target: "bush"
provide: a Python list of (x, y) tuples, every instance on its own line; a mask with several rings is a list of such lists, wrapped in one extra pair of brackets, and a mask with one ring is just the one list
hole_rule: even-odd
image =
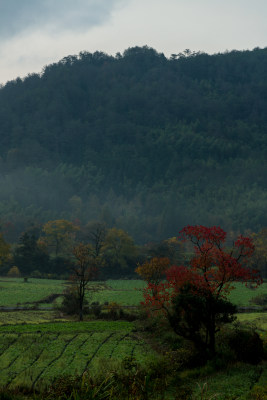
[(251, 391), (249, 395), (249, 399), (252, 400), (266, 400), (267, 398), (267, 385), (262, 386), (258, 386), (256, 385)]
[(252, 364), (258, 364), (264, 357), (263, 342), (259, 335), (256, 331), (252, 329), (248, 330), (242, 329), (240, 327), (236, 327), (228, 332), (226, 339), (227, 344), (229, 348), (234, 354), (237, 361), (246, 362)]
[(261, 333), (260, 338), (261, 336), (261, 340), (263, 341), (263, 356), (266, 361), (267, 359), (267, 332), (263, 332), (265, 333)]
[[(70, 287), (65, 290), (63, 294), (63, 299), (62, 303), (59, 310), (68, 315), (75, 315), (79, 314), (79, 297), (77, 293), (74, 288)], [(88, 315), (89, 311), (88, 302), (85, 298), (84, 300), (83, 307), (83, 313)]]
[(250, 303), (263, 306), (267, 305), (267, 294), (262, 294), (260, 295), (259, 295), (255, 297), (253, 297), (250, 301)]
[(121, 363), (111, 364), (105, 364), (104, 370), (92, 375), (87, 372), (81, 376), (64, 376), (57, 379), (53, 383), (44, 394), (44, 398), (49, 400), (62, 399), (72, 400), (76, 399), (91, 400), (91, 399), (98, 400), (108, 399), (113, 400), (126, 400), (124, 399), (135, 400), (162, 399), (163, 394), (166, 389), (166, 375), (165, 370), (159, 362), (159, 365), (154, 365), (147, 369), (142, 368), (133, 357), (126, 357)]
[(22, 400), (26, 398), (22, 394), (11, 391), (7, 389), (1, 389), (0, 392), (0, 400)]
[(102, 306), (98, 303), (100, 302), (92, 302), (90, 308), (93, 313), (93, 315), (97, 318), (103, 317), (102, 316)]
[(193, 343), (189, 341), (184, 341), (183, 345), (180, 348), (173, 352), (173, 363), (176, 364), (176, 368), (181, 369), (179, 370), (186, 368), (194, 368), (202, 366), (207, 362), (207, 357), (206, 352), (202, 351), (201, 351), (195, 347)]
[(14, 267), (11, 267), (7, 274), (8, 277), (20, 277), (20, 275), (21, 275), (18, 267), (16, 266), (12, 266)]
[(30, 276), (33, 278), (39, 279), (43, 277), (41, 272), (39, 270), (35, 270), (31, 272)]
[(100, 315), (104, 318), (105, 318), (113, 320), (126, 320), (130, 322), (134, 321), (134, 320), (138, 319), (138, 315), (133, 313), (131, 313), (124, 311), (121, 305), (115, 302), (112, 302), (108, 304), (106, 308), (107, 309), (107, 313), (103, 314)]

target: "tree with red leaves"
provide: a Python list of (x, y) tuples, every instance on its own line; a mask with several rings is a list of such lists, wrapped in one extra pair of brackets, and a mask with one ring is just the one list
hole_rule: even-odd
[(193, 245), (194, 254), (190, 261), (188, 266), (172, 266), (166, 272), (166, 281), (156, 285), (151, 283), (144, 289), (145, 304), (152, 310), (163, 310), (167, 316), (171, 325), (176, 333), (193, 341), (197, 347), (205, 349), (212, 357), (215, 353), (215, 334), (220, 329), (220, 325), (233, 320), (234, 307), (226, 300), (226, 296), (234, 287), (233, 282), (251, 283), (260, 284), (262, 280), (257, 270), (249, 268), (247, 261), (254, 251), (254, 246), (251, 239), (240, 235), (229, 250), (226, 246), (226, 234), (220, 227), (186, 226), (179, 234), (180, 239)]

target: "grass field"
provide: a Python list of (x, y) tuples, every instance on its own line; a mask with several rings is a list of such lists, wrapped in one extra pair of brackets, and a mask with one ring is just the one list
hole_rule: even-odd
[(251, 288), (245, 286), (244, 284), (238, 283), (235, 284), (235, 289), (231, 292), (229, 296), (229, 300), (234, 304), (238, 306), (248, 306), (250, 305), (250, 301), (252, 298), (262, 294), (267, 293), (267, 283), (265, 282), (257, 288), (255, 289), (249, 289)]
[[(0, 278), (0, 306), (5, 307), (27, 306), (30, 307), (35, 305), (38, 301), (40, 309), (43, 306), (47, 307), (52, 306), (52, 303), (47, 303), (46, 299), (53, 294), (61, 294), (68, 285), (66, 281), (42, 279), (36, 279), (32, 278), (26, 283), (20, 278)], [(140, 280), (117, 280), (119, 281), (109, 280), (103, 283), (101, 282), (96, 282), (88, 288), (95, 290), (88, 290), (87, 295), (89, 302), (97, 301), (103, 304), (106, 302), (115, 302), (124, 305), (138, 305), (142, 299), (142, 289), (144, 286), (144, 282)], [(58, 303), (61, 299), (58, 299), (54, 302)]]
[(28, 304), (29, 306), (33, 304), (32, 303), (40, 301), (45, 299), (52, 294), (58, 293), (62, 293), (64, 289), (64, 281), (43, 279), (29, 279), (29, 282), (25, 283), (22, 278), (0, 278), (0, 306), (10, 306), (24, 305)]
[[(3, 325), (7, 325), (28, 324), (38, 324), (45, 323), (49, 322), (62, 321), (62, 316), (61, 318), (56, 314), (52, 311), (32, 310), (22, 310), (18, 311), (14, 311), (10, 312), (4, 311), (0, 312), (0, 327)], [(68, 319), (63, 319), (66, 320)]]
[[(0, 278), (0, 306), (10, 307), (14, 307), (18, 305), (30, 307), (36, 305), (37, 301), (39, 307), (52, 307), (53, 303), (47, 303), (46, 300), (51, 294), (61, 294), (66, 287), (67, 282), (58, 280), (36, 279), (31, 278), (28, 283), (25, 283), (22, 278)], [(138, 305), (142, 299), (142, 289), (146, 284), (140, 280), (106, 280), (108, 281), (94, 283), (93, 286), (96, 290), (89, 290), (87, 295), (89, 302), (97, 301), (101, 304), (108, 302), (115, 302), (121, 305)], [(229, 297), (232, 302), (239, 306), (250, 306), (250, 299), (260, 294), (267, 293), (267, 282), (256, 289), (251, 289), (237, 282), (236, 289), (231, 292)], [(54, 303), (59, 303), (61, 298), (57, 298)]]
[(266, 332), (267, 334), (267, 312), (258, 312), (256, 313), (239, 313), (237, 316), (238, 320), (244, 324), (248, 326), (256, 327), (260, 332)]
[[(210, 399), (227, 400), (231, 399), (248, 400), (248, 399), (255, 400), (266, 400), (267, 397), (254, 396), (253, 393), (257, 384), (261, 379), (262, 393), (265, 389), (265, 396), (267, 395), (266, 389), (266, 381), (263, 380), (267, 378), (266, 370), (266, 365), (259, 365), (255, 366), (241, 363), (237, 363), (237, 364), (226, 369), (215, 373), (210, 374), (207, 367), (202, 370), (200, 375), (198, 375), (198, 371), (195, 372), (195, 376), (191, 384), (195, 398), (203, 400)], [(190, 371), (192, 377), (195, 371)], [(206, 377), (204, 375), (206, 370)], [(186, 371), (184, 375), (186, 378)]]

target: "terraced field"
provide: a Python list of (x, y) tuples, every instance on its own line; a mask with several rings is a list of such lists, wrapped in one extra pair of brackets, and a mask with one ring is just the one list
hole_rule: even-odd
[(114, 322), (97, 321), (99, 322), (69, 323), (62, 323), (31, 325), (4, 326), (0, 327), (0, 368), (1, 384), (12, 388), (22, 385), (29, 388), (41, 388), (54, 381), (56, 377), (64, 375), (82, 374), (89, 370), (93, 374), (102, 363), (109, 363), (118, 361), (128, 357), (135, 357), (138, 362), (145, 363), (151, 356), (152, 351), (147, 344), (140, 340), (133, 331), (133, 324), (124, 321)]
[[(0, 282), (0, 306), (7, 308), (19, 305), (23, 307), (38, 306), (38, 310), (0, 311), (0, 385), (8, 388), (25, 387), (32, 389), (43, 389), (57, 378), (63, 375), (81, 375), (87, 371), (91, 374), (97, 374), (108, 366), (116, 370), (120, 361), (128, 357), (134, 357), (138, 363), (145, 365), (157, 356), (150, 346), (140, 338), (134, 328), (134, 324), (126, 321), (98, 321), (72, 322), (76, 317), (66, 317), (53, 310), (55, 304), (61, 301), (61, 294), (66, 286), (66, 282), (49, 280), (31, 279), (26, 283), (21, 279), (12, 279), (2, 278)], [(139, 280), (123, 280), (113, 281), (109, 280), (105, 282), (94, 282), (88, 294), (88, 301), (97, 301), (101, 304), (115, 302), (121, 305), (138, 305), (142, 299), (142, 289), (145, 284)], [(240, 306), (247, 306), (251, 298), (267, 291), (267, 283), (256, 289), (250, 289), (240, 284), (236, 284), (236, 290), (231, 293), (230, 298), (234, 303)], [(247, 325), (251, 324), (257, 327), (261, 335), (266, 336), (266, 312), (259, 313), (238, 314), (239, 321)], [(211, 398), (215, 393), (212, 388), (213, 382), (210, 381)], [(253, 372), (244, 370), (244, 376)], [(42, 307), (50, 307), (50, 310), (42, 310)], [(214, 382), (214, 388), (218, 388)]]

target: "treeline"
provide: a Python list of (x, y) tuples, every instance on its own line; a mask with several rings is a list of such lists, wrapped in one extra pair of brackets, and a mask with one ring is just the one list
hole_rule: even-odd
[(267, 48), (250, 51), (236, 51), (212, 55), (187, 51), (168, 58), (147, 46), (130, 48), (114, 57), (101, 52), (91, 53), (83, 52), (76, 56), (69, 56), (57, 63), (45, 67), (40, 75), (32, 74), (25, 78), (9, 82), (0, 89), (0, 217), (3, 230), (6, 223), (15, 227), (9, 239), (16, 241), (29, 224), (44, 223), (49, 220), (62, 219), (86, 221), (99, 220), (110, 228), (117, 226), (128, 232), (140, 244), (153, 239), (160, 240), (174, 235), (186, 224), (220, 225), (226, 230), (243, 231), (248, 228), (256, 232), (267, 225), (266, 163), (267, 149)]
[[(86, 250), (86, 255), (92, 265), (97, 266), (97, 279), (138, 278), (136, 268), (143, 263), (161, 259), (166, 260), (168, 265), (188, 265), (194, 250), (192, 246), (185, 245), (178, 232), (175, 236), (158, 241), (154, 240), (141, 245), (136, 242), (125, 230), (115, 227), (109, 228), (106, 224), (96, 221), (83, 224), (78, 220), (73, 222), (63, 219), (59, 220), (52, 220), (42, 225), (30, 225), (26, 231), (22, 232), (17, 243), (8, 243), (3, 233), (0, 234), (0, 274), (12, 277), (57, 278), (67, 279), (77, 262), (76, 249), (80, 246)], [(247, 236), (251, 238), (255, 247), (254, 253), (250, 260), (250, 268), (260, 270), (262, 278), (267, 278), (267, 230), (266, 228), (257, 233), (246, 231)], [(236, 239), (236, 235), (233, 231), (228, 233), (228, 238), (225, 244), (226, 249), (231, 247)]]
[(171, 238), (158, 242), (152, 242), (142, 246), (138, 246), (130, 235), (122, 229), (114, 228), (108, 228), (105, 224), (98, 222), (92, 222), (82, 226), (79, 221), (73, 222), (65, 220), (52, 220), (41, 226), (31, 226), (20, 235), (19, 241), (11, 246), (0, 234), (0, 259), (1, 273), (11, 277), (60, 278), (64, 279), (68, 278), (76, 262), (75, 253), (75, 248), (81, 244), (85, 245), (92, 264), (98, 264), (98, 279), (119, 278), (123, 277), (128, 278), (137, 277), (135, 270), (138, 264), (151, 257), (168, 257), (172, 263), (179, 263), (184, 257), (182, 245), (177, 238)]

